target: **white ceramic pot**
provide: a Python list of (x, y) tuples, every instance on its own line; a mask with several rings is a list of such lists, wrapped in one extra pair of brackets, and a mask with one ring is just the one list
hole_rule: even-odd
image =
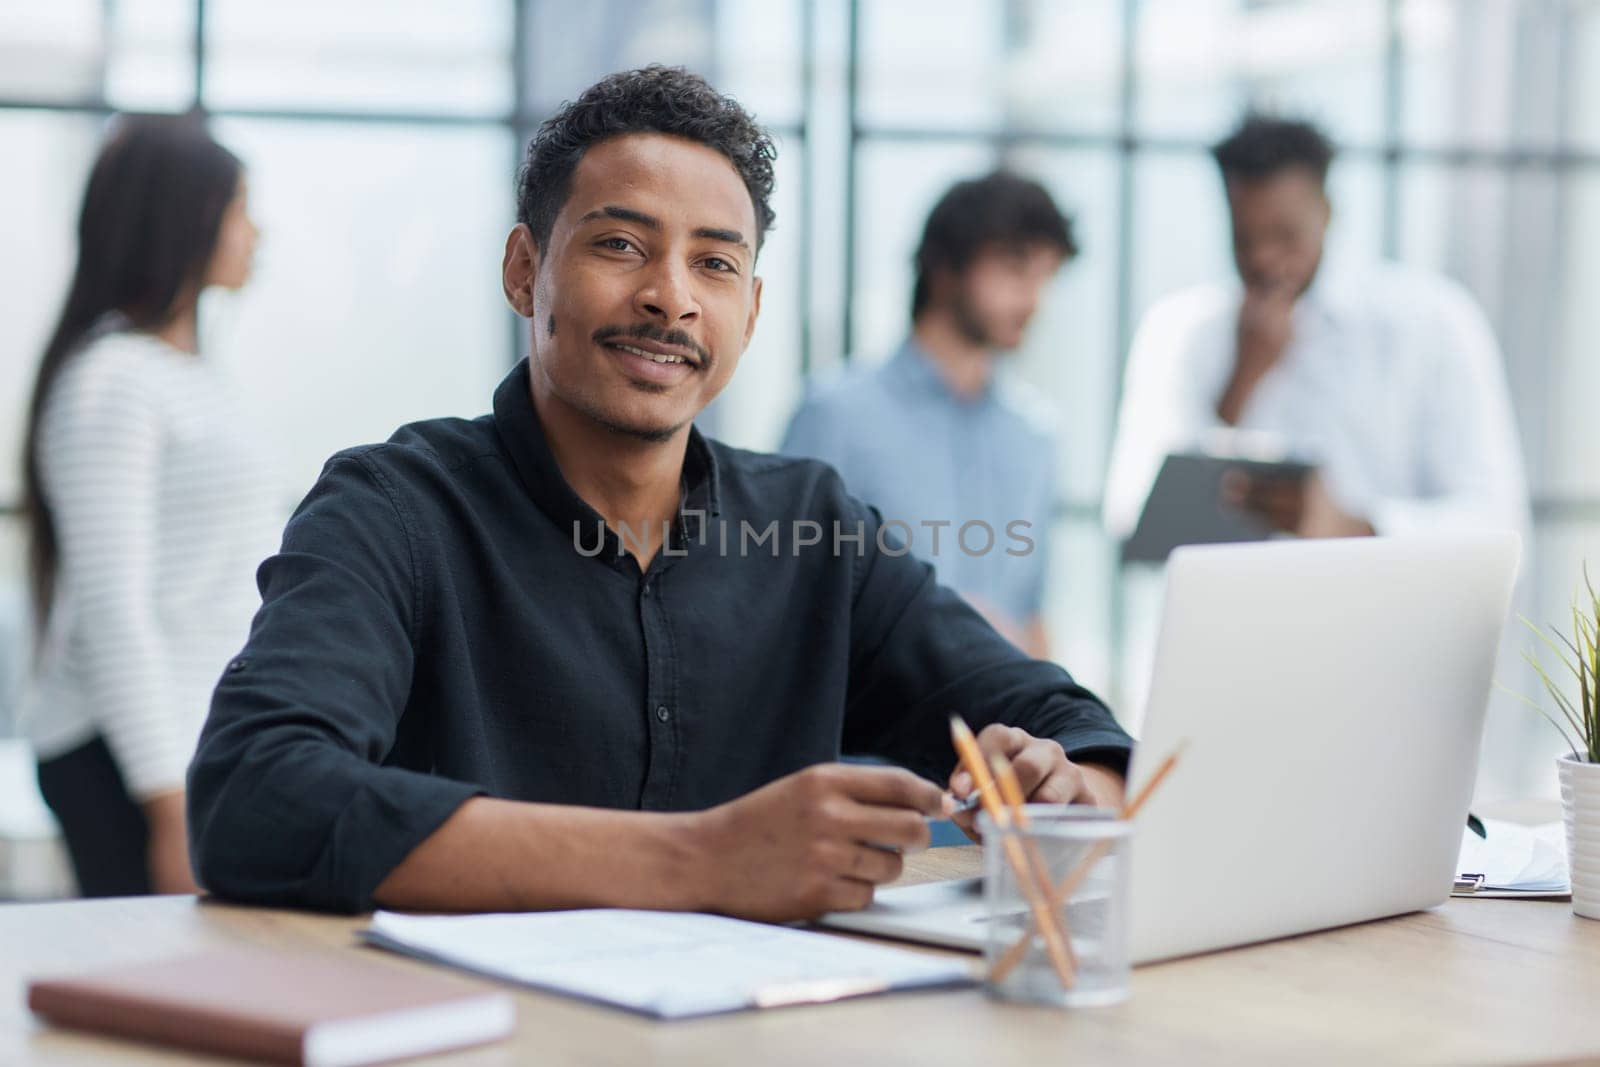
[(1600, 920), (1600, 764), (1582, 761), (1572, 752), (1557, 760), (1561, 790), (1574, 912), (1583, 917)]

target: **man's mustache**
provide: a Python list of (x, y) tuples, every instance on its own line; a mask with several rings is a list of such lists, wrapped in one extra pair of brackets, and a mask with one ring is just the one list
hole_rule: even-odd
[(695, 353), (702, 367), (709, 365), (711, 358), (709, 352), (685, 331), (678, 329), (667, 329), (653, 324), (645, 323), (627, 327), (613, 325), (598, 328), (591, 337), (596, 344), (628, 339), (648, 339), (664, 344), (686, 348)]

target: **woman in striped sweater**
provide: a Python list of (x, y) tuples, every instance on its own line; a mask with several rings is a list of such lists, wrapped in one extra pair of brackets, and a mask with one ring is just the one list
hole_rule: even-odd
[(257, 232), (249, 217), (242, 166), (191, 117), (126, 117), (118, 121), (91, 171), (79, 221), (78, 262), (62, 314), (43, 357), (29, 411), (23, 474), (38, 652), (22, 719), (38, 755), (40, 788), (62, 827), (84, 895), (193, 891), (184, 821), (184, 776), (216, 679), (245, 638), (256, 603), (254, 566), (274, 550), (278, 528), (266, 449), (240, 412), (214, 360), (198, 351), (196, 313), (200, 292), (210, 286), (239, 289), (249, 276)]

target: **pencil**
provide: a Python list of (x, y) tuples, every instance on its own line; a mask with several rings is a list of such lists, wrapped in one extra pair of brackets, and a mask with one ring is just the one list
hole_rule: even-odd
[[(1113, 842), (1103, 841), (1096, 844), (1061, 882), (1047, 891), (1046, 904), (1051, 913), (1057, 912), (1087, 876), (1089, 872), (1111, 849)], [(1163, 760), (1149, 780), (1121, 809), (1118, 816), (1120, 820), (1131, 820), (1146, 803), (1175, 766), (1189, 743), (1185, 740)], [(992, 983), (1002, 981), (1024, 957), (1032, 930), (1003, 954), (990, 970), (989, 978)]]
[[(1060, 928), (1047, 905), (1049, 884), (1036, 884), (1018, 839), (1010, 833), (1001, 833), (1002, 846), (1032, 913), (1035, 924), (1044, 938), (1051, 963), (1064, 987), (1071, 987), (1075, 978)], [(1001, 831), (1010, 829), (1010, 819), (1006, 808), (999, 802), (991, 773), (972, 732), (958, 716), (951, 715), (952, 740), (961, 764), (973, 778), (985, 811)]]
[[(1019, 830), (1028, 831), (1031, 821), (1025, 809), (1026, 799), (1013, 766), (1008, 758), (997, 752), (991, 756), (991, 764), (1001, 797), (1009, 810), (1010, 817)], [(1050, 872), (1033, 838), (1021, 837), (1025, 857), (1031, 866), (1035, 882), (1047, 889), (1053, 884)], [(1075, 975), (1078, 963), (1072, 944), (1070, 927), (1058, 906), (1050, 911), (1057, 922), (1063, 936), (1063, 945)]]

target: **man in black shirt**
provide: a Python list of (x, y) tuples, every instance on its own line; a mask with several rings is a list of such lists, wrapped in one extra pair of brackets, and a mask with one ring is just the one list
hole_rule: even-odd
[[(607, 77), (544, 125), (530, 147), (502, 272), (507, 301), (534, 324), (530, 356), (498, 387), (491, 416), (411, 424), (386, 443), (337, 454), (287, 527), (281, 551), (259, 571), (263, 603), (246, 646), (222, 676), (188, 781), (192, 850), (200, 881), (222, 897), (346, 910), (373, 906), (485, 910), (593, 906), (699, 909), (777, 920), (866, 905), (876, 885), (899, 875), (901, 850), (926, 846), (929, 817), (972, 786), (954, 767), (946, 717), (957, 711), (976, 727), (985, 750), (1008, 753), (1033, 800), (1118, 802), (1130, 743), (1101, 703), (1056, 666), (1029, 659), (995, 633), (821, 463), (736, 451), (699, 436), (691, 421), (728, 381), (754, 330), (762, 292), (755, 259), (771, 220), (772, 144), (744, 111), (691, 74), (656, 67)], [(883, 755), (906, 768), (838, 764), (840, 751)]]

